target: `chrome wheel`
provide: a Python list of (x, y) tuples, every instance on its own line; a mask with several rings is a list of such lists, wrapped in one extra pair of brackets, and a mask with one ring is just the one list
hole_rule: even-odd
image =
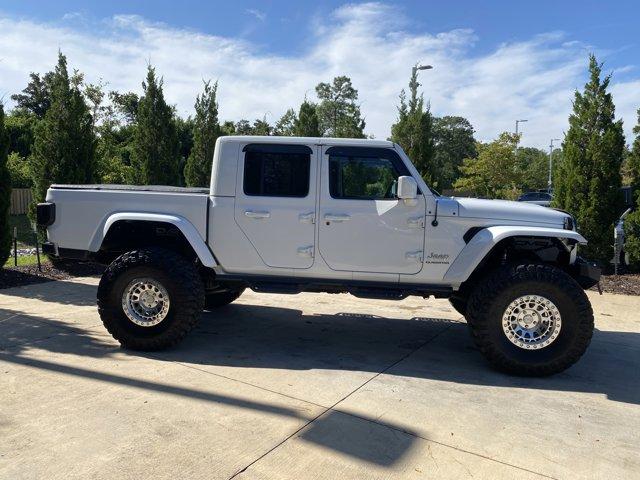
[(123, 292), (122, 301), (122, 307), (126, 315), (131, 321), (137, 325), (145, 327), (149, 327), (157, 325), (165, 319), (168, 313), (170, 305), (170, 299), (167, 291), (161, 283), (151, 278), (138, 278), (130, 282)]
[(516, 298), (508, 305), (503, 315), (502, 322), (502, 329), (509, 341), (520, 348), (533, 350), (547, 347), (557, 339), (561, 329), (561, 316), (555, 304), (546, 298), (538, 295), (527, 295)]

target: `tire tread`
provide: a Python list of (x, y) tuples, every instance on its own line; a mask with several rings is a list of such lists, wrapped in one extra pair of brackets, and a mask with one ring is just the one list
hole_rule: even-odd
[[(594, 323), (593, 311), (587, 296), (577, 282), (562, 270), (552, 265), (536, 263), (506, 265), (493, 271), (481, 282), (476, 287), (469, 299), (466, 318), (471, 331), (474, 342), (481, 352), (495, 368), (513, 374), (524, 376), (548, 376), (562, 371), (577, 362), (587, 349), (593, 335)], [(577, 329), (577, 334), (569, 349), (555, 360), (542, 364), (533, 364), (515, 360), (506, 356), (503, 352), (499, 350), (491, 339), (489, 311), (493, 303), (504, 289), (514, 284), (532, 280), (547, 283), (563, 290), (575, 305), (580, 325)]]

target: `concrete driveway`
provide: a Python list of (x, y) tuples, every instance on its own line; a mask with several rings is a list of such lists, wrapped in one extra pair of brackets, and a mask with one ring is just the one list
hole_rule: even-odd
[(136, 478), (241, 479), (364, 478), (608, 478), (640, 478), (640, 297), (590, 295), (596, 315), (597, 332), (585, 357), (569, 371), (547, 379), (514, 378), (492, 371), (472, 344), (465, 325), (447, 302), (413, 298), (400, 302), (360, 300), (346, 295), (309, 294), (282, 296), (245, 293), (239, 301), (214, 313), (205, 313), (197, 330), (175, 349), (151, 355), (122, 351), (102, 327), (95, 308), (96, 278), (0, 290), (0, 479)]

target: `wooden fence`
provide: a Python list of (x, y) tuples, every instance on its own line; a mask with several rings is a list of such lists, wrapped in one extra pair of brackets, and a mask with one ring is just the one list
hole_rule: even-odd
[(12, 189), (11, 195), (10, 212), (11, 215), (16, 215), (27, 214), (29, 206), (32, 201), (32, 196), (31, 189), (27, 188), (18, 188), (16, 189)]

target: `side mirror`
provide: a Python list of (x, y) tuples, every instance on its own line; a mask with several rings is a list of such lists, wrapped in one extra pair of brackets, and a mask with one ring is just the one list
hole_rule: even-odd
[(397, 191), (397, 196), (399, 199), (408, 200), (417, 199), (417, 182), (413, 177), (409, 176), (401, 176), (398, 178)]

